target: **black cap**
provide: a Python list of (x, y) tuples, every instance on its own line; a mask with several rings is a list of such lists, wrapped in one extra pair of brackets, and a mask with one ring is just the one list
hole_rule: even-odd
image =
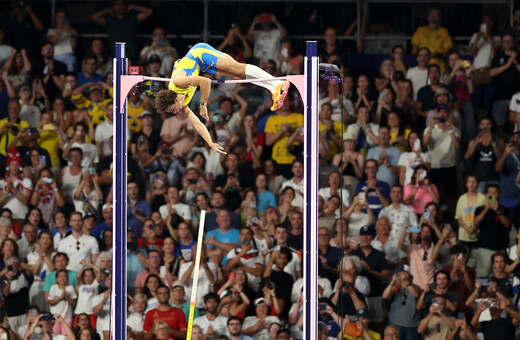
[(374, 227), (369, 225), (364, 225), (359, 231), (359, 235), (370, 235), (374, 236), (376, 235), (376, 231)]

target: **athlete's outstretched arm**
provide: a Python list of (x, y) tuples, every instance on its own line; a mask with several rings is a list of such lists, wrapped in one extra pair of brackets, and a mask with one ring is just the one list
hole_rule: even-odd
[(222, 154), (226, 154), (223, 147), (218, 144), (213, 142), (210, 133), (206, 127), (193, 112), (189, 107), (185, 106), (185, 112), (193, 125), (195, 129), (199, 134), (207, 143), (212, 149)]
[[(206, 103), (209, 97), (211, 89), (211, 79), (201, 76), (176, 76), (173, 80), (174, 85), (181, 88), (187, 88), (190, 86), (200, 87), (201, 94), (200, 101), (202, 103)], [(207, 120), (210, 120), (208, 115), (206, 106), (200, 105), (200, 115)]]

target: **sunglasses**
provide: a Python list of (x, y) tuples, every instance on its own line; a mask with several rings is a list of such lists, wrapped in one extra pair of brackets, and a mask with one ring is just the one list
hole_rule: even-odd
[(427, 251), (424, 251), (424, 254), (422, 260), (425, 261), (427, 260), (428, 256), (428, 255)]
[(77, 241), (76, 246), (76, 250), (80, 250), (80, 243), (81, 242)]

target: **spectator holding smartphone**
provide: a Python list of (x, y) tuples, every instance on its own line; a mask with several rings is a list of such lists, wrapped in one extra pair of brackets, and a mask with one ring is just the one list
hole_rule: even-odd
[[(432, 183), (430, 179), (430, 174), (428, 169), (425, 165), (421, 164), (413, 169), (413, 174), (411, 178), (411, 182), (404, 187), (404, 203), (413, 208), (417, 215), (422, 215), (427, 205), (432, 202), (435, 203), (439, 203), (439, 193), (436, 184)], [(426, 223), (428, 219), (425, 215)]]
[(467, 247), (470, 251), (476, 246), (477, 238), (477, 227), (474, 222), (476, 214), (475, 213), (476, 208), (485, 204), (486, 200), (485, 196), (478, 191), (478, 186), (479, 184), (477, 176), (473, 174), (468, 174), (465, 179), (465, 184), (467, 192), (459, 197), (457, 204), (455, 217), (458, 221), (459, 226), (458, 235), (459, 242)]
[(432, 299), (432, 303), (429, 309), (429, 312), (425, 318), (421, 320), (417, 330), (421, 334), (422, 334), (425, 340), (438, 340), (445, 339), (451, 330), (455, 329), (455, 319), (447, 316), (443, 313), (446, 307), (446, 301), (444, 297), (440, 296), (436, 296)]

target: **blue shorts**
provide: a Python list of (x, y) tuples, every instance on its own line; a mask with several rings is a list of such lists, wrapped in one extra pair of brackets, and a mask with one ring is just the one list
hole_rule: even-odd
[(208, 44), (204, 43), (198, 43), (191, 48), (187, 53), (186, 58), (190, 59), (196, 62), (199, 67), (201, 72), (209, 73), (214, 75), (218, 72), (216, 67), (218, 58), (222, 53), (214, 48)]

